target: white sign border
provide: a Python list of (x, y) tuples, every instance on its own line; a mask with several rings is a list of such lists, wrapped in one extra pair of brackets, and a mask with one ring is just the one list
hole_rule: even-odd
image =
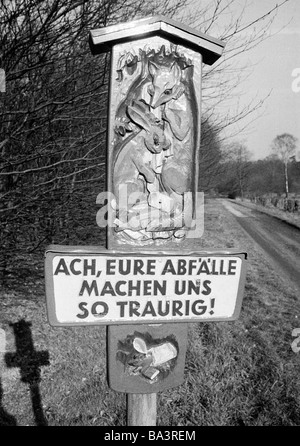
[[(103, 247), (89, 246), (73, 246), (51, 245), (46, 249), (45, 256), (45, 279), (46, 293), (47, 315), (49, 324), (53, 326), (74, 326), (116, 325), (149, 324), (176, 323), (218, 322), (227, 321), (233, 321), (239, 318), (241, 309), (244, 291), (246, 276), (246, 271), (247, 253), (235, 250), (213, 250), (203, 251), (201, 250), (185, 252), (172, 250), (173, 251), (160, 251), (158, 252), (143, 250), (143, 252), (135, 251), (120, 251), (110, 250)], [(83, 320), (71, 322), (62, 322), (57, 319), (54, 290), (53, 267), (53, 259), (58, 255), (65, 256), (88, 256), (86, 255), (122, 258), (135, 257), (171, 258), (175, 256), (186, 257), (198, 256), (205, 257), (231, 257), (233, 256), (241, 258), (241, 270), (234, 312), (231, 317), (216, 317), (212, 316), (208, 317), (199, 317), (195, 316), (183, 317), (179, 319), (166, 319), (141, 318), (141, 320), (104, 320), (100, 318), (96, 318), (92, 321), (85, 321)]]

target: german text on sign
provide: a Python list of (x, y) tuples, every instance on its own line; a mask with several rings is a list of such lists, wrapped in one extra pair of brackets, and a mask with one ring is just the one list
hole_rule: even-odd
[(190, 255), (127, 255), (88, 255), (49, 253), (48, 257), (47, 290), (48, 304), (50, 308), (51, 318), (55, 325), (109, 324), (114, 323), (137, 323), (184, 322), (189, 321), (235, 319), (238, 308), (238, 299), (243, 283), (244, 255), (201, 255), (201, 253)]

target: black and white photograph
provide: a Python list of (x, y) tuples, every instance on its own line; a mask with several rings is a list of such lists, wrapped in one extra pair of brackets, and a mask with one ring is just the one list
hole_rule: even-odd
[(136, 443), (147, 441), (201, 441), (205, 427), (300, 427), (300, 2), (296, 0), (93, 0), (0, 0), (0, 427), (98, 427), (97, 440)]

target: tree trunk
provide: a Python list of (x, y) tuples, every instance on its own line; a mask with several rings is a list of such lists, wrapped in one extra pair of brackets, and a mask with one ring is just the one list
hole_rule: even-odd
[(289, 194), (288, 176), (288, 165), (286, 161), (285, 163), (285, 188), (286, 198), (288, 198)]

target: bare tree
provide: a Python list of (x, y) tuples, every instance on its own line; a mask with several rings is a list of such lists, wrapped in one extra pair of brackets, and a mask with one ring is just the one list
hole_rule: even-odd
[(245, 145), (240, 143), (236, 143), (232, 149), (231, 153), (235, 162), (235, 172), (239, 190), (242, 201), (244, 198), (245, 190), (247, 185), (247, 181), (249, 177), (251, 170), (251, 163), (250, 165), (251, 154)]
[(223, 153), (223, 158), (220, 166), (222, 173), (218, 186), (219, 191), (223, 193), (226, 192), (232, 198), (239, 196), (244, 200), (245, 193), (248, 189), (249, 180), (252, 169), (251, 154), (245, 145), (246, 144), (236, 141), (227, 147)]
[[(262, 16), (258, 15), (251, 20), (247, 20), (247, 10), (255, 2), (248, 0), (242, 2), (235, 0), (214, 0), (212, 1), (204, 1), (189, 9), (185, 17), (186, 22), (203, 32), (223, 40), (226, 44), (223, 55), (213, 66), (203, 66), (203, 111), (206, 116), (212, 116), (214, 121), (221, 133), (220, 138), (225, 139), (237, 137), (241, 131), (250, 124), (255, 112), (259, 113), (270, 92), (266, 94), (264, 98), (254, 98), (245, 105), (240, 102), (241, 86), (250, 74), (253, 67), (248, 63), (240, 62), (240, 55), (244, 55), (253, 50), (264, 41), (272, 36), (274, 32), (272, 27), (277, 16), (289, 0), (278, 1), (273, 7), (266, 6), (266, 11)], [(217, 113), (217, 109), (223, 111)]]
[(213, 191), (217, 186), (222, 169), (221, 160), (222, 162), (222, 146), (219, 137), (219, 133), (220, 129), (215, 125), (212, 119), (209, 119), (203, 116), (201, 126), (201, 141), (199, 153), (199, 191)]
[(297, 140), (294, 136), (287, 133), (279, 135), (273, 140), (272, 144), (272, 148), (273, 152), (277, 155), (284, 165), (285, 183), (285, 189), (286, 199), (289, 195), (289, 189), (288, 166), (289, 161), (290, 163), (291, 158), (295, 156), (297, 144)]

